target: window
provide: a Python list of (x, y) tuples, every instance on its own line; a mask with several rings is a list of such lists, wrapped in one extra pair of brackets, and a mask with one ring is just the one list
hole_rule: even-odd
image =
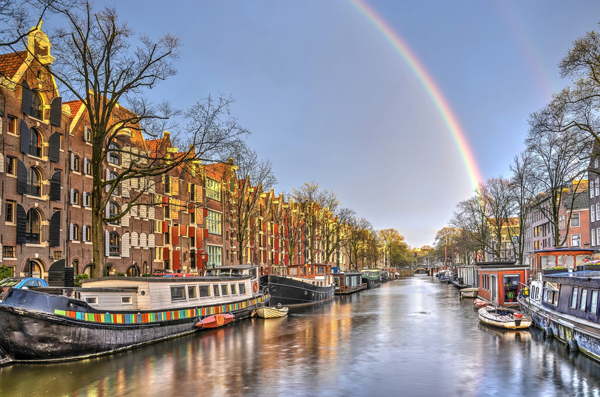
[(91, 242), (92, 232), (91, 230), (91, 226), (84, 226), (84, 241), (87, 242)]
[(26, 243), (31, 244), (40, 244), (41, 223), (39, 213), (34, 209), (30, 209), (27, 214), (26, 233)]
[(217, 201), (221, 201), (220, 186), (221, 188), (220, 183), (212, 179), (208, 178), (206, 180), (206, 193), (207, 197)]
[(115, 232), (111, 232), (109, 235), (109, 256), (120, 256), (120, 236)]
[(16, 258), (16, 253), (15, 246), (3, 246), (3, 250), (2, 250), (4, 259), (5, 258)]
[(325, 272), (325, 267), (320, 266), (318, 267), (317, 268), (317, 274), (324, 274)]
[(92, 162), (90, 161), (86, 161), (85, 164), (85, 170), (84, 170), (86, 175), (91, 175), (92, 173)]
[(84, 207), (90, 207), (91, 205), (91, 193), (85, 193), (84, 191), (83, 202)]
[(27, 188), (28, 194), (32, 196), (41, 197), (41, 176), (40, 171), (33, 167), (29, 171), (28, 175)]
[(591, 313), (596, 314), (597, 310), (598, 295), (598, 291), (597, 290), (593, 290), (592, 293), (591, 299), (590, 310)]
[(79, 241), (79, 225), (77, 224), (73, 224), (73, 231), (72, 240), (75, 241)]
[(579, 310), (582, 311), (586, 311), (587, 303), (587, 289), (583, 289), (581, 292), (581, 297)]
[(79, 156), (75, 155), (73, 158), (73, 171), (78, 172), (80, 172), (80, 160)]
[(54, 260), (60, 260), (62, 257), (62, 251), (54, 251), (53, 254)]
[(589, 183), (590, 198), (593, 198), (594, 196), (594, 182), (592, 179)]
[(572, 214), (571, 219), (571, 227), (579, 227), (580, 225), (580, 214), (578, 213), (576, 214)]
[(595, 181), (594, 185), (595, 189), (595, 196), (596, 196), (600, 195), (600, 178), (596, 178)]
[(595, 229), (592, 229), (591, 232), (591, 243), (592, 245), (596, 245), (596, 233)]
[(17, 134), (18, 129), (17, 128), (17, 118), (9, 115), (8, 118), (8, 132), (13, 134)]
[(236, 284), (232, 284), (230, 285), (231, 289), (231, 294), (237, 294), (237, 286)]
[(29, 154), (36, 157), (41, 157), (42, 155), (42, 141), (40, 133), (35, 129), (30, 130)]
[(228, 286), (227, 284), (223, 284), (222, 286), (221, 284), (221, 295), (228, 295)]
[(209, 286), (199, 286), (199, 295), (201, 298), (205, 297), (209, 297), (210, 295), (210, 291)]
[(171, 300), (173, 301), (177, 301), (186, 300), (185, 293), (185, 287), (181, 286), (172, 286), (171, 289)]
[(31, 116), (40, 120), (43, 120), (43, 101), (40, 94), (37, 92), (33, 92), (32, 99), (32, 105), (31, 103), (32, 109)]
[[(118, 174), (116, 172), (112, 172), (111, 170), (109, 180), (114, 180), (118, 178)], [(112, 193), (114, 195), (120, 195), (120, 185), (117, 185), (114, 189)]]
[(245, 284), (241, 283), (239, 285), (239, 293), (241, 294), (245, 294), (246, 292), (245, 288)]
[(91, 142), (92, 138), (91, 129), (89, 127), (85, 127), (84, 134), (84, 138), (86, 142)]
[(219, 292), (219, 288), (218, 284), (214, 284), (213, 287), (213, 295), (214, 297), (218, 297), (220, 295)]
[(97, 297), (86, 297), (85, 300), (86, 303), (91, 304), (97, 304)]
[(195, 286), (188, 286), (188, 299), (197, 299), (198, 297), (197, 291), (197, 287)]
[(13, 223), (15, 222), (15, 218), (16, 202), (11, 200), (7, 200), (6, 202), (5, 209), (5, 221), (8, 223)]
[(214, 267), (220, 267), (222, 263), (222, 247), (214, 246), (208, 246), (208, 256), (209, 254), (208, 262), (209, 266)]
[(121, 299), (121, 303), (124, 304), (132, 304), (132, 297), (130, 296), (122, 296)]
[(577, 306), (578, 288), (576, 287), (573, 288), (571, 304), (571, 308), (575, 309)]
[(595, 207), (593, 204), (590, 208), (591, 212), (590, 210), (590, 219), (591, 217), (590, 221), (593, 222), (595, 221)]
[(10, 175), (16, 176), (17, 168), (17, 160), (16, 158), (11, 156), (7, 156), (6, 169), (6, 173)]
[(219, 213), (214, 211), (208, 210), (207, 223), (207, 227), (208, 229), (210, 234), (221, 235), (222, 233), (221, 222), (222, 218), (222, 214)]
[(80, 203), (80, 196), (79, 191), (75, 189), (74, 191), (73, 189), (73, 197), (72, 204), (77, 205), (81, 204)]
[(120, 149), (118, 145), (113, 142), (109, 144), (109, 154), (108, 159), (109, 163), (116, 165), (120, 165), (121, 158), (119, 152)]
[(571, 246), (574, 247), (579, 247), (580, 245), (580, 234), (574, 234), (572, 235), (571, 236)]
[[(120, 212), (118, 204), (114, 202), (110, 202), (109, 205), (109, 218), (112, 218), (119, 215)], [(111, 224), (119, 224), (119, 219), (108, 222)]]

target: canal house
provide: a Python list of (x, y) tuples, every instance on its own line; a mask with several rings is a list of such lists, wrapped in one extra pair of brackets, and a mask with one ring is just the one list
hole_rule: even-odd
[(530, 273), (529, 266), (518, 264), (514, 261), (500, 261), (498, 262), (478, 262), (475, 266), (478, 272), (479, 284), (479, 289), (478, 293), (479, 297), (499, 305), (518, 306), (517, 298), (523, 284), (528, 280)]

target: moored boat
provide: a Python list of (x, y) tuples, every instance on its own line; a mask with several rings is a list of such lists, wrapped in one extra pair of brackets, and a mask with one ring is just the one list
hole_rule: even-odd
[(460, 292), (461, 298), (476, 298), (478, 295), (478, 288), (463, 288), (465, 289), (461, 289)]
[(270, 297), (270, 306), (275, 306), (279, 304), (287, 306), (309, 305), (329, 300), (334, 298), (334, 284), (331, 276), (332, 272), (331, 265), (327, 264), (308, 264), (306, 265), (293, 265), (287, 266), (282, 270), (288, 274), (284, 275), (270, 274), (261, 277), (261, 285), (268, 290)]
[(361, 272), (340, 272), (338, 273), (333, 273), (332, 275), (333, 281), (335, 285), (335, 294), (340, 295), (351, 294), (367, 288), (367, 283), (362, 283), (362, 276)]
[(363, 269), (361, 273), (362, 273), (362, 282), (367, 284), (367, 289), (371, 289), (376, 288), (381, 286), (382, 282), (381, 275), (379, 271), (371, 269)]
[(266, 319), (285, 317), (288, 313), (289, 309), (288, 307), (280, 307), (282, 308), (274, 307), (267, 307), (263, 306), (256, 309), (256, 316)]
[(10, 289), (0, 306), (0, 348), (11, 362), (48, 362), (80, 359), (123, 350), (198, 331), (197, 323), (217, 314), (234, 316), (230, 321), (247, 318), (257, 306), (268, 301), (268, 293), (253, 293), (252, 285), (257, 282), (255, 266), (239, 266), (238, 275), (179, 278), (113, 277), (100, 279), (82, 280), (82, 287), (73, 291), (76, 298), (42, 292), (44, 288), (24, 290)]
[(222, 314), (218, 314), (206, 317), (200, 320), (196, 325), (196, 327), (201, 328), (209, 329), (210, 328), (217, 328), (228, 324), (234, 320), (235, 316), (233, 314), (226, 313)]
[(531, 317), (523, 314), (515, 310), (496, 306), (485, 306), (487, 307), (480, 308), (478, 312), (479, 318), (482, 323), (506, 329), (515, 329), (528, 328), (532, 322)]

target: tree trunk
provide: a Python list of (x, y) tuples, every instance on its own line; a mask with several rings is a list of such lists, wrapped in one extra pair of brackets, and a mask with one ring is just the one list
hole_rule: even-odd
[[(104, 222), (104, 214), (105, 208), (102, 207), (102, 177), (101, 179), (102, 170), (102, 166), (97, 166), (92, 169), (93, 174), (92, 205), (92, 249), (93, 253), (92, 262), (92, 277), (97, 278), (103, 277), (104, 265), (104, 255), (103, 251), (107, 242), (104, 241), (105, 235), (103, 226)], [(94, 162), (94, 164), (101, 164), (101, 162)]]

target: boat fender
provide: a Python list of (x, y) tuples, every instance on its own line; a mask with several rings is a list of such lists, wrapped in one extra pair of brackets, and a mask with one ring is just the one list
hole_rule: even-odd
[(258, 292), (258, 284), (255, 280), (253, 283), (253, 292), (256, 293)]

